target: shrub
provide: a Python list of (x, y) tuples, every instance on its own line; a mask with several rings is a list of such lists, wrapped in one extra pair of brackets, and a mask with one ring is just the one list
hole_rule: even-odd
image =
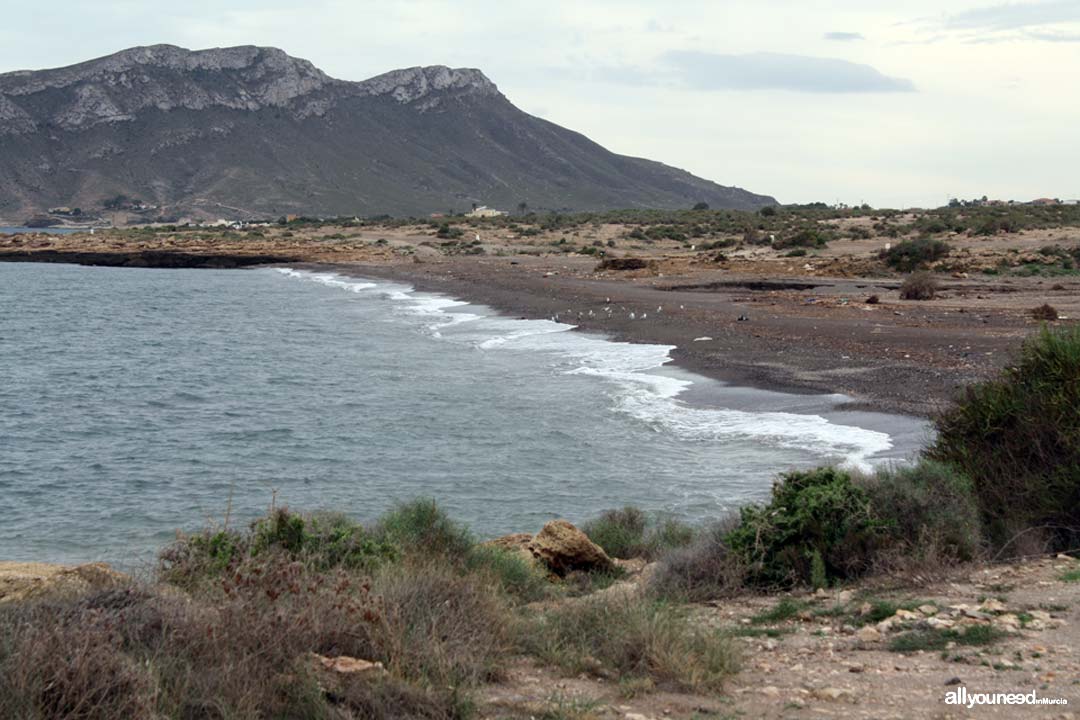
[(905, 240), (893, 246), (887, 250), (882, 250), (880, 256), (888, 266), (901, 272), (911, 272), (949, 255), (952, 249), (950, 245), (943, 241), (930, 238), (920, 238), (913, 240)]
[(659, 598), (681, 601), (697, 602), (732, 596), (742, 591), (746, 572), (745, 565), (739, 557), (732, 553), (725, 540), (726, 536), (737, 524), (737, 518), (733, 516), (698, 533), (691, 544), (671, 550), (663, 556), (648, 585), (648, 593)]
[(496, 678), (512, 641), (509, 632), (512, 622), (507, 607), (492, 586), (443, 563), (421, 560), (389, 565), (381, 569), (372, 582), (371, 593), (380, 603), (378, 622), (373, 625), (372, 642), (376, 655), (395, 674), (436, 687), (470, 685)]
[(447, 557), (464, 559), (474, 546), (475, 541), (468, 529), (448, 517), (438, 506), (434, 500), (422, 498), (400, 504), (380, 518), (374, 531), (374, 536), (387, 544), (401, 548), (406, 554), (427, 555), (442, 555)]
[(343, 679), (332, 695), (324, 691), (309, 653), (385, 659), (374, 630), (384, 625), (376, 602), (362, 585), (355, 584), (341, 571), (315, 573), (278, 551), (246, 559), (235, 576), (225, 577), (215, 593), (188, 597), (151, 588), (131, 587), (0, 608), (0, 706), (20, 717), (110, 718), (123, 717), (242, 718), (283, 717), (327, 718), (344, 716), (453, 718), (461, 715), (461, 699), (442, 689), (423, 689), (391, 673), (377, 682)]
[(924, 460), (913, 466), (879, 470), (874, 474), (858, 482), (867, 492), (876, 517), (883, 521), (883, 541), (888, 564), (902, 568), (920, 569), (933, 564), (973, 560), (981, 553), (982, 537), (981, 521), (971, 479), (955, 469), (939, 462)]
[(1044, 321), (1056, 321), (1059, 316), (1057, 310), (1052, 306), (1046, 303), (1031, 310), (1031, 314), (1034, 319)]
[(813, 568), (817, 555), (824, 566), (824, 577), (815, 578), (820, 582), (855, 577), (869, 569), (883, 527), (872, 511), (868, 492), (853, 483), (849, 473), (832, 468), (819, 468), (811, 471), (786, 473), (773, 487), (771, 501), (767, 506), (753, 505), (741, 508), (740, 525), (729, 533), (725, 539), (733, 553), (739, 556), (748, 569), (747, 579), (750, 584), (763, 587), (784, 587), (811, 582)]
[(686, 545), (692, 541), (695, 532), (692, 528), (669, 516), (659, 516), (651, 518), (638, 508), (627, 506), (620, 510), (607, 510), (598, 518), (583, 524), (582, 529), (591, 540), (604, 549), (609, 556), (624, 559), (638, 557), (653, 559), (669, 549)]
[(900, 298), (906, 300), (930, 300), (935, 297), (938, 287), (937, 281), (929, 273), (923, 272), (917, 272), (908, 276), (903, 282), (900, 287)]
[(478, 545), (467, 556), (465, 564), (469, 571), (482, 576), (516, 601), (524, 603), (536, 602), (547, 598), (552, 594), (553, 586), (548, 580), (546, 572), (521, 554), (504, 548), (482, 545)]
[(938, 438), (929, 451), (930, 457), (954, 465), (975, 481), (975, 493), (989, 539), (995, 548), (1005, 551), (1022, 534), (1043, 532), (1054, 549), (1073, 548), (1080, 539), (1080, 412), (1080, 327), (1054, 331), (1044, 328), (1025, 343), (1016, 360), (997, 378), (970, 386), (947, 411), (934, 420)]
[(774, 248), (780, 249), (794, 247), (811, 247), (822, 248), (826, 247), (829, 237), (828, 231), (816, 226), (811, 227), (804, 227), (789, 235), (778, 236), (772, 244)]
[(596, 268), (597, 271), (611, 270), (620, 271), (624, 271), (644, 269), (649, 267), (649, 262), (645, 259), (633, 257), (626, 257), (624, 258), (607, 258), (600, 262)]
[(645, 601), (639, 598), (601, 599), (586, 598), (549, 611), (523, 627), (522, 640), (525, 650), (542, 660), (576, 673), (585, 672), (622, 679), (648, 677), (658, 682), (689, 690), (718, 690), (726, 676), (738, 670), (738, 658), (730, 640), (712, 630), (696, 625), (680, 610), (666, 603)]
[(177, 586), (190, 589), (233, 568), (246, 558), (269, 552), (284, 552), (292, 559), (319, 569), (339, 567), (354, 568), (370, 568), (395, 557), (396, 548), (374, 537), (357, 524), (340, 514), (324, 513), (306, 516), (290, 512), (287, 508), (280, 508), (253, 522), (246, 533), (224, 530), (206, 529), (199, 533), (182, 536), (159, 553), (158, 573), (162, 579)]

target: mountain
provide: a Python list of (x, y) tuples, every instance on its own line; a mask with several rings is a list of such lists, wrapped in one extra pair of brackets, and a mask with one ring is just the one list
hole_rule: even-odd
[(717, 184), (654, 161), (614, 154), (582, 135), (518, 110), (480, 70), (433, 66), (397, 70), (360, 82), (339, 81), (278, 49), (249, 46), (193, 51), (167, 45), (134, 48), (66, 68), (0, 73), (0, 218), (17, 221), (59, 206), (99, 212), (104, 205), (153, 216), (209, 218), (255, 216), (369, 214), (415, 215), (467, 209), (474, 203), (510, 210), (525, 202), (533, 210), (587, 210), (638, 207), (685, 208), (702, 201), (714, 208), (752, 209), (777, 202), (773, 198)]

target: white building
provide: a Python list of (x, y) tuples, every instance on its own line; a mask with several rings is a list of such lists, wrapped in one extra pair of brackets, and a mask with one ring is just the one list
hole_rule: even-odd
[(506, 212), (489, 208), (486, 206), (480, 206), (465, 214), (468, 217), (496, 217), (506, 215)]

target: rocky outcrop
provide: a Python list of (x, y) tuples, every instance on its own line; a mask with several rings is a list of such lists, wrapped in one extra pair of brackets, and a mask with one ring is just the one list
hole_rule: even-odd
[(105, 563), (93, 563), (71, 566), (43, 563), (0, 562), (0, 604), (64, 593), (80, 593), (109, 588), (129, 583), (130, 577), (113, 569)]
[(559, 577), (575, 571), (591, 572), (602, 571), (611, 571), (615, 566), (604, 550), (590, 540), (586, 534), (567, 521), (563, 520), (555, 520), (546, 524), (538, 534), (534, 536), (528, 546), (533, 555)]

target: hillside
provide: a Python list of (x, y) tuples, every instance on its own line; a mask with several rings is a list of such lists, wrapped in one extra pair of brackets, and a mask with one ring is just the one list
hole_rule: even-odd
[(78, 208), (93, 215), (108, 205), (134, 220), (269, 216), (292, 213), (318, 215), (363, 214), (419, 215), (469, 209), (474, 202), (513, 211), (523, 202), (532, 210), (593, 210), (630, 207), (680, 208), (704, 201), (714, 208), (752, 209), (775, 202), (774, 198), (716, 184), (654, 161), (614, 154), (582, 135), (520, 111), (478, 70), (435, 66), (396, 70), (359, 83), (337, 80), (278, 49), (251, 46), (195, 51), (159, 44), (131, 49), (66, 68), (0, 74), (0, 217), (13, 223), (55, 208)]

